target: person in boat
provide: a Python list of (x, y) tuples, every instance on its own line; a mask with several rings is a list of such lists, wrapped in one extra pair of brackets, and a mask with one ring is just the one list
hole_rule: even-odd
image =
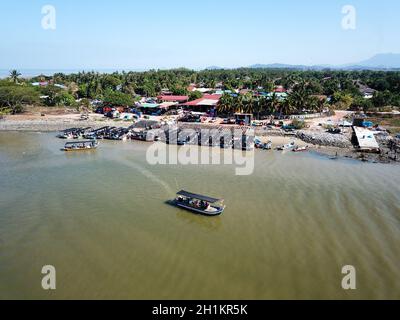
[(207, 210), (210, 206), (211, 205), (207, 202), (202, 200), (201, 202), (200, 200), (200, 208), (203, 210)]

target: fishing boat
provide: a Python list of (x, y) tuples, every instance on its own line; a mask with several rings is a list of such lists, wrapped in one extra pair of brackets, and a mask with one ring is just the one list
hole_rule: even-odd
[(279, 145), (276, 149), (280, 151), (288, 150), (291, 149), (295, 148), (295, 142), (291, 142), (291, 143), (280, 146)]
[(308, 151), (308, 146), (304, 146), (300, 147), (301, 146), (297, 146), (291, 151), (296, 152), (303, 152)]
[(72, 151), (84, 151), (96, 149), (98, 146), (98, 142), (95, 140), (85, 140), (81, 141), (77, 141), (71, 142), (66, 143), (63, 150), (67, 152)]
[(258, 149), (267, 150), (271, 150), (272, 148), (272, 141), (269, 141), (265, 143), (262, 142), (260, 138), (256, 137), (255, 140), (255, 147)]
[(75, 138), (75, 132), (79, 129), (75, 128), (71, 128), (63, 131), (57, 136), (58, 138), (63, 139), (71, 140)]
[(107, 125), (106, 127), (104, 127), (85, 133), (83, 137), (86, 139), (90, 140), (95, 139), (104, 139), (104, 136), (109, 128)]
[(204, 215), (209, 216), (217, 216), (221, 214), (225, 209), (225, 205), (223, 204), (224, 200), (201, 195), (192, 193), (183, 190), (179, 192), (178, 191), (177, 196), (173, 202), (175, 206), (188, 210), (195, 213)]

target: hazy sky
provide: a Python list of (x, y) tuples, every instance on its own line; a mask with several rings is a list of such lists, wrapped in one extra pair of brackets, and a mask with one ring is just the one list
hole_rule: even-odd
[[(185, 67), (198, 68), (216, 65), (224, 67), (245, 66), (257, 63), (324, 64), (340, 64), (356, 62), (367, 59), (377, 53), (389, 52), (400, 53), (400, 32), (400, 0), (250, 0), (150, 0), (141, 1), (131, 0), (0, 0), (0, 68), (67, 69), (99, 69), (103, 68), (124, 69)], [(50, 4), (56, 8), (56, 30), (46, 30), (42, 29), (42, 6)], [(356, 9), (356, 30), (344, 30), (341, 25), (343, 16), (341, 8), (345, 5), (353, 5)]]

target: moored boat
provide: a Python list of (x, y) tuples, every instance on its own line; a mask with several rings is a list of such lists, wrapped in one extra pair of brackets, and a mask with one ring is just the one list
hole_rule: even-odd
[(291, 151), (296, 152), (303, 152), (308, 151), (308, 146), (304, 146), (300, 147), (301, 146), (297, 146)]
[(288, 150), (291, 149), (295, 148), (295, 142), (291, 142), (291, 143), (284, 145), (280, 146), (279, 145), (276, 149), (280, 151)]
[(272, 141), (269, 141), (265, 143), (262, 142), (260, 138), (256, 137), (255, 140), (255, 148), (265, 150), (271, 150), (272, 148)]
[(201, 195), (192, 193), (183, 190), (179, 192), (178, 191), (177, 196), (173, 202), (175, 206), (188, 210), (195, 213), (204, 215), (209, 216), (216, 216), (222, 214), (226, 206), (223, 204), (224, 200)]
[(95, 140), (82, 140), (84, 141), (79, 141), (69, 142), (65, 144), (63, 151), (69, 152), (70, 151), (82, 151), (93, 150), (97, 148), (98, 146), (98, 142)]

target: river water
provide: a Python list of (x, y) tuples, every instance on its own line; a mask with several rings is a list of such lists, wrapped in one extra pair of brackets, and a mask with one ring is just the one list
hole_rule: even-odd
[[(255, 151), (255, 170), (251, 176), (236, 176), (234, 165), (150, 165), (146, 160), (147, 144), (138, 142), (102, 142), (98, 150), (86, 153), (66, 154), (59, 150), (64, 144), (52, 134), (1, 132), (0, 137), (0, 299), (294, 299), (400, 299), (400, 167), (395, 165), (369, 164), (351, 160), (332, 160), (310, 153), (303, 154)], [(221, 216), (212, 218), (198, 216), (165, 204), (181, 189), (224, 198), (227, 208)], [(43, 291), (41, 270), (44, 265), (53, 265), (56, 269), (57, 290)], [(356, 268), (357, 290), (342, 290), (342, 266), (351, 265)]]

